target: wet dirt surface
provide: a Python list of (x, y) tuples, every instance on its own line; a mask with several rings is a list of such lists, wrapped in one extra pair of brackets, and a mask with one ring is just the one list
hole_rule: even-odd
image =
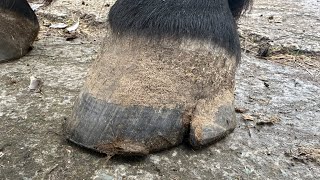
[[(39, 38), (30, 54), (20, 60), (0, 65), (0, 179), (171, 179), (320, 179), (320, 68), (319, 63), (320, 17), (319, 13), (320, 3), (316, 0), (295, 1), (291, 0), (285, 2), (276, 0), (268, 1), (256, 1), (251, 12), (240, 21), (240, 30), (243, 42), (242, 47), (248, 53), (244, 53), (242, 63), (238, 70), (236, 81), (236, 99), (238, 126), (232, 134), (223, 140), (202, 150), (195, 151), (184, 145), (142, 158), (134, 157), (110, 157), (85, 150), (65, 141), (62, 135), (62, 123), (71, 113), (72, 105), (82, 86), (88, 68), (97, 55), (100, 42), (106, 29), (103, 23), (111, 1), (98, 0), (94, 1), (66, 1), (56, 1), (50, 8), (40, 8), (37, 13), (40, 17), (42, 26)], [(312, 52), (311, 54), (282, 53), (281, 58), (274, 60), (273, 55), (263, 59), (255, 58), (258, 43), (252, 43), (252, 35), (269, 38), (271, 47), (289, 47), (294, 46), (301, 51)], [(50, 24), (62, 22), (71, 24), (80, 16), (80, 25), (73, 41), (66, 41), (68, 34), (61, 30), (47, 28)], [(28, 88), (31, 75), (39, 77), (43, 83), (40, 92), (29, 92)]]

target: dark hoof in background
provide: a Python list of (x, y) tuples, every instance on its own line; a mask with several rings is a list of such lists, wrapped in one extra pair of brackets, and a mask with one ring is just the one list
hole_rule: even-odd
[(183, 108), (171, 109), (164, 109), (140, 106), (125, 106), (109, 103), (97, 99), (88, 93), (83, 92), (80, 96), (75, 104), (73, 115), (71, 119), (66, 123), (66, 135), (69, 140), (79, 145), (102, 153), (111, 154), (136, 155), (146, 155), (153, 152), (169, 148), (181, 144), (186, 135), (190, 131), (189, 140), (191, 145), (196, 148), (210, 144), (222, 138), (231, 132), (235, 127), (235, 121), (233, 105), (219, 107), (214, 116), (210, 116), (210, 119), (206, 119), (200, 118), (197, 120), (198, 115), (196, 110), (194, 119), (186, 120)]
[(29, 5), (26, 0), (19, 0), (13, 1), (5, 0), (1, 0), (0, 3), (0, 63), (20, 58), (30, 51), (32, 44), (37, 36), (39, 30), (39, 26), (37, 18), (35, 14)]
[(77, 144), (103, 153), (112, 154), (141, 155), (145, 155), (151, 152), (157, 151), (181, 144), (185, 133), (187, 129), (186, 125), (182, 120), (182, 109), (155, 109), (151, 107), (137, 106), (123, 106), (105, 102), (97, 99), (86, 93), (82, 93), (75, 105), (75, 107), (71, 121), (67, 122), (66, 127), (67, 138), (71, 141)]

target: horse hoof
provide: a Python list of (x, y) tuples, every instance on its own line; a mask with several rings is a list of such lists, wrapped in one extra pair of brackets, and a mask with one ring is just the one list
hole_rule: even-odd
[(39, 30), (39, 26), (37, 18), (33, 11), (29, 5), (26, 0), (20, 0), (18, 1), (8, 1), (0, 2), (0, 62), (3, 62), (20, 58), (29, 52), (31, 46), (37, 36)]
[[(234, 74), (237, 61), (233, 58), (208, 54), (201, 54), (197, 51), (192, 51), (174, 48), (175, 44), (170, 48), (171, 50), (163, 54), (163, 62), (157, 66), (153, 62), (159, 57), (152, 55), (156, 51), (163, 51), (154, 45), (150, 47), (140, 38), (125, 39), (107, 37), (106, 48), (92, 67), (83, 90), (75, 104), (72, 117), (67, 123), (67, 138), (72, 142), (97, 151), (110, 154), (143, 155), (178, 145), (189, 136), (190, 144), (197, 148), (214, 142), (230, 133), (235, 128), (235, 114), (233, 105), (234, 99)], [(198, 67), (191, 73), (188, 64), (199, 61)], [(186, 46), (191, 46), (192, 41), (188, 41)], [(178, 55), (184, 57), (183, 61), (179, 60)], [(130, 42), (135, 40), (135, 46)], [(138, 50), (144, 49), (143, 54)], [(169, 39), (166, 44), (172, 43)], [(155, 41), (151, 43), (159, 43)]]
[[(75, 104), (73, 114), (66, 125), (66, 135), (69, 140), (85, 147), (109, 154), (143, 155), (178, 145), (187, 137), (193, 147), (198, 148), (215, 142), (230, 133), (236, 126), (234, 106), (234, 82), (236, 68), (241, 56), (241, 51), (235, 21), (227, 3), (220, 3), (218, 7), (215, 2), (191, 1), (187, 3), (176, 3), (172, 0), (163, 2), (149, 1), (140, 2), (124, 0), (117, 1), (110, 11), (109, 16), (109, 24), (112, 32), (107, 33), (101, 52), (91, 68), (83, 90)], [(243, 1), (231, 7), (239, 12), (234, 14), (235, 18), (245, 5)], [(194, 10), (198, 10), (199, 16), (194, 16)], [(211, 7), (216, 7), (218, 11), (211, 11)]]

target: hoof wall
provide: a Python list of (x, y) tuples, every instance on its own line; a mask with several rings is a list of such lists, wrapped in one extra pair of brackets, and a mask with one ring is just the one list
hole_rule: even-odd
[(217, 141), (232, 132), (236, 125), (235, 115), (233, 103), (225, 104), (217, 107), (216, 111), (212, 114), (212, 107), (206, 109), (201, 106), (197, 106), (191, 121), (186, 122), (183, 108), (170, 109), (139, 106), (123, 106), (96, 99), (91, 95), (87, 93), (82, 93), (75, 104), (75, 108), (71, 119), (66, 125), (66, 135), (69, 140), (81, 146), (97, 151), (108, 154), (139, 155), (146, 155), (153, 152), (180, 145), (189, 131), (189, 141), (192, 146), (196, 148), (210, 144)]
[(182, 121), (182, 109), (155, 109), (151, 107), (137, 106), (123, 106), (105, 102), (105, 101), (98, 100), (89, 94), (83, 93), (75, 104), (72, 120), (67, 122), (66, 129), (67, 138), (71, 141), (79, 145), (107, 154), (122, 154), (143, 155), (171, 147), (180, 144), (182, 141), (187, 128), (185, 126)]

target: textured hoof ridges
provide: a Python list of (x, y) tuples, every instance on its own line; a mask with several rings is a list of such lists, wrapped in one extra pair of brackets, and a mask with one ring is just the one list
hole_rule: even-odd
[(191, 115), (183, 107), (171, 109), (167, 108), (157, 108), (141, 106), (124, 106), (106, 102), (95, 98), (88, 93), (82, 93), (76, 103), (75, 109), (72, 119), (67, 126), (67, 135), (69, 140), (84, 147), (108, 154), (140, 155), (144, 155), (181, 144), (185, 137), (195, 149), (215, 142), (232, 132), (236, 125), (233, 103), (213, 104), (217, 107), (208, 112), (204, 112), (209, 108), (195, 107)]

